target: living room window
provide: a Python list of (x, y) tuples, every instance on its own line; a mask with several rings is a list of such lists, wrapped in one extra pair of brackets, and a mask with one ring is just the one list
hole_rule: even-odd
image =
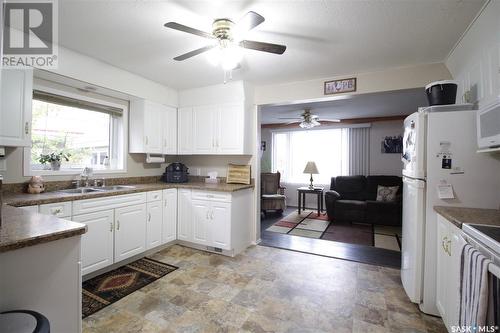
[[(39, 87), (33, 91), (32, 112), (32, 148), (25, 150), (24, 167), (26, 175), (46, 175), (79, 174), (84, 167), (92, 167), (96, 173), (117, 172), (126, 172), (125, 158), (126, 118), (127, 104), (110, 102), (108, 98), (96, 98), (96, 93), (91, 97), (87, 94), (70, 93), (66, 91), (57, 91), (51, 88), (45, 89)], [(55, 170), (50, 161), (44, 160), (42, 156), (64, 154), (61, 159), (61, 165), (59, 170)]]
[(348, 142), (347, 137), (348, 129), (323, 129), (303, 131), (279, 131), (273, 132), (272, 139), (272, 166), (273, 172), (280, 171), (283, 182), (288, 183), (304, 184), (308, 182), (310, 176), (303, 173), (305, 165), (309, 161), (314, 161), (318, 167), (319, 175), (313, 175), (315, 184), (329, 184), (331, 177), (347, 174), (348, 158)]

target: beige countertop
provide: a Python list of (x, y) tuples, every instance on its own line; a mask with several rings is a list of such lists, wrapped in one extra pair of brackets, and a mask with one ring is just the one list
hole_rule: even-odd
[(209, 191), (232, 192), (255, 187), (254, 185), (230, 184), (224, 183), (212, 184), (201, 182), (175, 183), (169, 183), (155, 182), (157, 183), (137, 184), (127, 184), (127, 186), (132, 186), (135, 188), (129, 188), (103, 192), (94, 192), (82, 194), (70, 194), (56, 191), (50, 192), (46, 192), (39, 194), (13, 193), (5, 193), (3, 197), (4, 202), (12, 206), (18, 206), (16, 207), (53, 203), (103, 197), (109, 196), (166, 189), (171, 188), (180, 188), (195, 189)]
[(500, 210), (494, 209), (486, 209), (472, 208), (462, 207), (440, 206), (434, 206), (434, 210), (459, 228), (462, 228), (462, 224), (466, 223), (470, 223), (488, 225), (493, 225), (500, 226)]
[(0, 228), (0, 253), (40, 244), (84, 234), (87, 229), (87, 225), (83, 224), (61, 219), (53, 216), (31, 212), (18, 208), (4, 205), (2, 211), (2, 225)]

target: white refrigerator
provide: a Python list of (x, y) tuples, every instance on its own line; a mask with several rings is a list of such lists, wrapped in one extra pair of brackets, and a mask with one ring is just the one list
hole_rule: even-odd
[[(403, 222), (401, 276), (403, 286), (411, 301), (418, 304), (424, 313), (439, 315), (436, 305), (435, 294), (436, 290), (437, 218), (432, 206), (443, 205), (483, 208), (498, 208), (500, 201), (500, 161), (492, 155), (477, 153), (476, 120), (476, 111), (471, 110), (471, 105), (450, 105), (423, 108), (407, 117), (404, 122), (403, 153)], [(438, 187), (441, 191), (441, 196), (438, 195)]]

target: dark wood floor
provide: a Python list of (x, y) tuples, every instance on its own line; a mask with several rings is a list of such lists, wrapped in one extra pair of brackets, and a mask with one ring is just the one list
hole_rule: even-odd
[(295, 210), (295, 207), (288, 207), (283, 214), (269, 213), (261, 219), (261, 242), (259, 245), (272, 247), (336, 258), (387, 267), (400, 268), (401, 262), (401, 252), (389, 250), (368, 246), (330, 241), (290, 235), (266, 231), (267, 228)]

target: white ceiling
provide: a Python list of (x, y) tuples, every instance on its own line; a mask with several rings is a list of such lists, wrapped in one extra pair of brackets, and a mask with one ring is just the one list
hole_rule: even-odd
[(281, 117), (295, 117), (300, 115), (306, 108), (311, 109), (311, 113), (319, 116), (319, 120), (334, 119), (348, 119), (359, 118), (382, 117), (408, 115), (417, 111), (417, 107), (428, 106), (424, 88), (418, 89), (409, 89), (377, 93), (354, 95), (347, 99), (342, 99), (318, 102), (308, 102), (283, 105), (262, 106), (261, 119), (261, 123), (266, 124), (285, 123), (293, 120), (288, 120), (278, 119)]
[(165, 28), (163, 24), (172, 20), (209, 32), (213, 18), (226, 17), (236, 20), (251, 9), (265, 17), (266, 21), (247, 34), (248, 39), (285, 44), (288, 48), (282, 56), (249, 50), (245, 50), (245, 58), (241, 69), (234, 72), (234, 79), (242, 79), (259, 84), (266, 84), (324, 77), (377, 70), (385, 68), (443, 61), (446, 56), (482, 6), (485, 0), (345, 0), (333, 1), (325, 0), (295, 1), (246, 0), (238, 1), (195, 1), (175, 0), (167, 1), (59, 0), (59, 42), (64, 46), (150, 79), (178, 89), (221, 83), (223, 79), (222, 70), (211, 66), (203, 54), (182, 62), (172, 61), (173, 57), (206, 45), (206, 39)]

